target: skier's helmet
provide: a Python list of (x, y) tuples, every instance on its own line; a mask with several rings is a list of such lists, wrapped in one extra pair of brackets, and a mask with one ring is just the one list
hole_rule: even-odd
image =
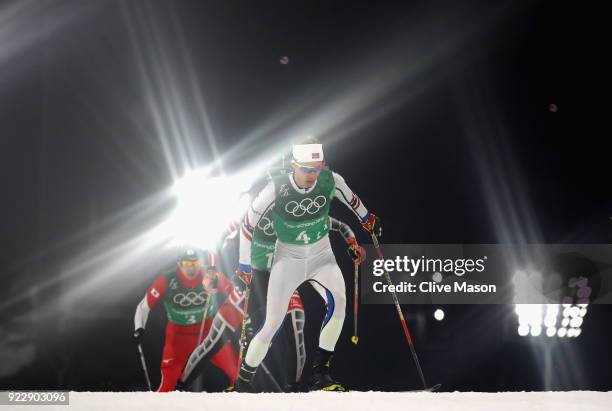
[(185, 266), (189, 265), (201, 267), (203, 264), (202, 257), (197, 249), (191, 248), (186, 248), (179, 258), (179, 264)]

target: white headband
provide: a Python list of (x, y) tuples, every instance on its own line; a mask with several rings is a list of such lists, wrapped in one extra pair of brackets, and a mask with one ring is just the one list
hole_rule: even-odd
[(302, 163), (312, 162), (323, 161), (324, 159), (322, 144), (300, 144), (298, 145), (293, 145), (292, 153), (294, 161)]

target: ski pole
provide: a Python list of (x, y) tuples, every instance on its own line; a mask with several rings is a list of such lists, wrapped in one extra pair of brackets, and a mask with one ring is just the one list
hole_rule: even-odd
[(240, 338), (239, 343), (240, 347), (239, 348), (238, 369), (239, 371), (243, 358), (244, 354), (244, 350), (246, 343), (246, 328), (248, 308), (250, 293), (250, 281), (247, 285), (245, 293), (244, 309), (243, 310), (244, 312), (242, 322), (242, 326)]
[(262, 362), (261, 365), (264, 371), (268, 376), (275, 386), (276, 388), (279, 392), (283, 392), (283, 390), (282, 388), (266, 366), (264, 362)]
[(358, 324), (358, 299), (359, 301), (358, 293), (358, 283), (359, 269), (359, 265), (356, 261), (354, 264), (354, 333), (350, 341), (354, 344), (358, 344), (358, 334), (357, 330)]
[(144, 355), (141, 344), (139, 342), (137, 345), (140, 356), (141, 362), (145, 376), (147, 384), (149, 391), (152, 391), (152, 388), (148, 372)]
[[(426, 390), (428, 389), (423, 372), (421, 368), (420, 364), (413, 342), (411, 335), (409, 331), (402, 311), (396, 294), (393, 290), (391, 293), (392, 297), (404, 331), (405, 336), (409, 346), (418, 371), (420, 377), (424, 387)], [(378, 255), (379, 259), (384, 260), (384, 258), (378, 239), (374, 233), (370, 232), (373, 242), (375, 248)], [(389, 286), (393, 285), (390, 276), (386, 270), (384, 272), (384, 276)]]

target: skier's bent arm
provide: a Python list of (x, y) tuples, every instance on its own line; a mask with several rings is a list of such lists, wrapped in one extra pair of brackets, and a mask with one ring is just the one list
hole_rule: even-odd
[(163, 274), (156, 278), (156, 279), (147, 292), (147, 293), (138, 305), (135, 312), (134, 321), (135, 330), (142, 328), (144, 329), (150, 312), (164, 296), (166, 287), (166, 281)]
[(147, 297), (145, 296), (137, 306), (134, 318), (134, 329), (137, 330), (141, 328), (145, 328), (148, 316), (151, 310), (147, 303)]
[(330, 216), (330, 223), (331, 231), (340, 232), (348, 246), (347, 253), (348, 251), (349, 256), (353, 259), (355, 263), (360, 264), (364, 261), (366, 256), (365, 251), (362, 246), (359, 245), (356, 239), (355, 235), (350, 226), (345, 223)]
[(334, 172), (333, 173), (336, 189), (336, 197), (343, 203), (362, 221), (367, 220), (368, 216), (368, 210), (363, 204), (358, 196), (349, 188), (345, 181), (343, 177), (338, 174)]
[(330, 223), (331, 231), (335, 232), (339, 232), (342, 236), (347, 244), (349, 244), (351, 239), (355, 239), (355, 235), (349, 225), (335, 218), (330, 216)]
[(242, 222), (240, 232), (240, 243), (239, 262), (240, 270), (244, 272), (251, 272), (251, 246), (254, 229), (263, 215), (274, 205), (275, 198), (274, 185), (271, 181), (259, 194), (252, 202)]

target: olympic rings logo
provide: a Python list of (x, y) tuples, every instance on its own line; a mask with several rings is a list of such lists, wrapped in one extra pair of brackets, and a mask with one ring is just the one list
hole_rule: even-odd
[(262, 217), (259, 221), (257, 225), (258, 228), (262, 230), (265, 234), (269, 236), (274, 235), (274, 225), (272, 220), (266, 217)]
[(320, 211), (326, 204), (327, 199), (324, 195), (320, 195), (313, 199), (307, 198), (302, 199), (299, 203), (295, 201), (291, 201), (286, 204), (285, 209), (286, 212), (296, 217), (301, 217), (307, 213), (313, 215)]
[(205, 291), (198, 293), (194, 291), (191, 291), (186, 294), (180, 293), (175, 294), (173, 298), (173, 302), (181, 306), (186, 307), (192, 305), (202, 305), (206, 301), (207, 295)]

